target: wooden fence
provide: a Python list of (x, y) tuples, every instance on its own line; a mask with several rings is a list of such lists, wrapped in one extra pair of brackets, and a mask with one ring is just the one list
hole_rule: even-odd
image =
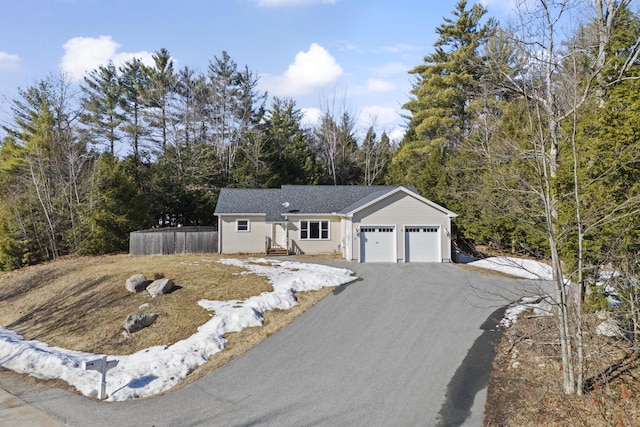
[(217, 253), (218, 239), (218, 233), (214, 227), (179, 227), (175, 228), (163, 228), (137, 231), (130, 233), (130, 255), (156, 255), (179, 254), (202, 253)]

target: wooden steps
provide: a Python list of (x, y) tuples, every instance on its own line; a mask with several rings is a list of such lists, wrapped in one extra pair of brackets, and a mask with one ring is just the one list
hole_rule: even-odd
[(267, 249), (266, 254), (269, 255), (288, 255), (288, 249), (284, 247), (272, 247)]

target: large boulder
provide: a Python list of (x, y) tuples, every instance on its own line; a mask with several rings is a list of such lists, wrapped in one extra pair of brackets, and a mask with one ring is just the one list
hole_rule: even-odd
[(173, 279), (162, 278), (164, 279), (159, 279), (154, 281), (147, 286), (147, 290), (153, 299), (154, 298), (160, 295), (166, 294), (172, 291), (175, 287)]
[(124, 329), (130, 333), (134, 333), (139, 331), (151, 325), (155, 322), (159, 315), (158, 313), (149, 313), (145, 314), (136, 313), (128, 315), (124, 323)]
[(128, 291), (133, 293), (137, 293), (142, 291), (146, 289), (151, 282), (151, 281), (146, 278), (143, 274), (137, 274), (130, 277), (126, 280), (125, 286)]

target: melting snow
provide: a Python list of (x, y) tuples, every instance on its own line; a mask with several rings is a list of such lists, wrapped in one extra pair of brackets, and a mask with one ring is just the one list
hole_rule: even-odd
[[(352, 272), (348, 270), (313, 264), (263, 259), (240, 260), (226, 259), (220, 262), (239, 266), (251, 272), (268, 277), (274, 290), (243, 300), (221, 301), (202, 300), (197, 303), (204, 308), (216, 312), (208, 322), (200, 326), (195, 334), (170, 346), (157, 346), (148, 348), (129, 355), (109, 356), (108, 360), (118, 359), (119, 363), (107, 373), (107, 400), (119, 401), (154, 395), (170, 389), (182, 380), (197, 367), (205, 363), (211, 355), (223, 350), (227, 343), (224, 334), (263, 324), (263, 312), (275, 309), (288, 309), (296, 305), (295, 292), (320, 289), (324, 287), (337, 286), (351, 282), (355, 279)], [(101, 376), (100, 372), (83, 370), (82, 363), (100, 357), (96, 354), (67, 350), (34, 340), (25, 340), (14, 332), (0, 327), (0, 366), (18, 372), (44, 379), (61, 378), (86, 396), (97, 397), (100, 386)]]

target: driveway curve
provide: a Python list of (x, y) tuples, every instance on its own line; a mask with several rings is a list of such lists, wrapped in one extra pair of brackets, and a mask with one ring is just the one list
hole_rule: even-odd
[[(109, 403), (96, 402), (60, 389), (27, 392), (20, 397), (35, 407), (70, 426), (251, 426), (255, 425), (278, 426), (336, 425), (355, 426), (416, 426), (461, 425), (468, 419), (475, 394), (483, 385), (470, 380), (477, 373), (488, 372), (486, 342), (495, 339), (485, 333), (499, 320), (496, 310), (515, 295), (521, 294), (525, 282), (473, 273), (452, 264), (353, 264), (337, 261), (326, 263), (352, 269), (360, 279), (337, 289), (285, 328), (221, 369), (191, 384), (165, 395), (136, 401)], [(478, 357), (473, 353), (479, 348), (485, 348)]]

